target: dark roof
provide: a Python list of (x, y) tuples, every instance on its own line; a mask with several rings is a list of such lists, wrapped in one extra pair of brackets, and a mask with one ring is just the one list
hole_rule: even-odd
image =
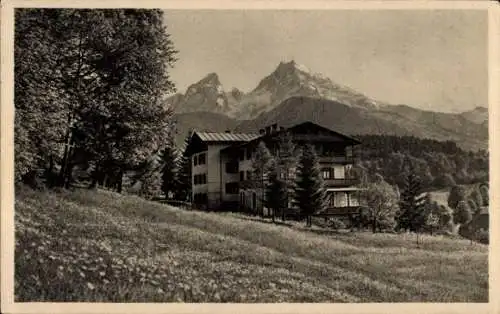
[(311, 126), (322, 129), (326, 131), (337, 135), (349, 142), (355, 145), (362, 144), (359, 140), (345, 135), (309, 121), (307, 121), (295, 125), (290, 127), (283, 130), (280, 130), (270, 134), (261, 134), (263, 135), (256, 134), (256, 137), (248, 141), (227, 147), (221, 150), (226, 151), (234, 150), (239, 148), (244, 147), (250, 144), (254, 144), (265, 138), (275, 137), (288, 132), (293, 129), (301, 127), (306, 126), (310, 127)]
[(237, 133), (217, 132), (195, 132), (203, 142), (247, 142), (252, 140), (260, 136), (259, 134), (249, 133)]
[(310, 121), (307, 121), (300, 123), (293, 126), (289, 128), (285, 129), (285, 131), (288, 130), (301, 127), (302, 126), (313, 126), (323, 130), (337, 135), (348, 141), (349, 141), (355, 144), (360, 144), (362, 143), (358, 140), (354, 138), (338, 132), (331, 129)]

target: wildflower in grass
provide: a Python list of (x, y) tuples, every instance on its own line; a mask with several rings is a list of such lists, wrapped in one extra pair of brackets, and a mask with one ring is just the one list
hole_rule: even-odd
[(102, 272), (99, 272), (99, 275), (102, 277), (104, 277), (106, 273), (104, 271), (100, 271)]
[(87, 281), (87, 286), (90, 290), (94, 290), (95, 287), (92, 283), (88, 282)]

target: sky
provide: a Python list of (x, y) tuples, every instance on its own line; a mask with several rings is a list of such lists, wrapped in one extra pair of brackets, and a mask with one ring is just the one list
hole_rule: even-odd
[(217, 73), (226, 91), (236, 87), (243, 91), (248, 92), (255, 88), (260, 80), (272, 72), (281, 61), (285, 62), (293, 60), (315, 72), (328, 76), (336, 83), (350, 87), (374, 99), (395, 104), (405, 104), (422, 109), (447, 112), (456, 112), (469, 110), (477, 106), (487, 107), (488, 76), (487, 63), (488, 42), (487, 33), (487, 11), (474, 10), (293, 10), (165, 10), (165, 22), (175, 47), (179, 51), (176, 63), (170, 74), (179, 92), (184, 93), (187, 87), (211, 72)]

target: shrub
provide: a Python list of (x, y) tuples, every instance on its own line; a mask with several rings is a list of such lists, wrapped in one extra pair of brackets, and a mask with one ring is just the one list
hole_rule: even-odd
[(329, 228), (333, 229), (335, 230), (344, 229), (346, 228), (345, 224), (341, 219), (337, 218), (329, 218), (328, 223)]

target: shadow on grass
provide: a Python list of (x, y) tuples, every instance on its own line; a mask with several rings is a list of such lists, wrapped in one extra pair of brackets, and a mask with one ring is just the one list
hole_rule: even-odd
[(273, 225), (286, 227), (298, 231), (312, 233), (320, 235), (325, 235), (329, 236), (338, 235), (351, 235), (355, 233), (348, 230), (342, 231), (340, 230), (330, 229), (319, 226), (308, 227), (304, 225), (304, 226), (299, 225), (300, 222), (285, 222), (276, 220), (275, 222), (270, 220), (259, 217), (245, 216), (235, 216), (235, 218), (248, 221), (252, 221), (260, 223)]
[(280, 226), (290, 227), (290, 228), (295, 226), (293, 224), (280, 221), (275, 221), (274, 223), (273, 221), (264, 219), (260, 217), (244, 216), (236, 216), (234, 217), (243, 220), (252, 221), (266, 224), (270, 224)]

